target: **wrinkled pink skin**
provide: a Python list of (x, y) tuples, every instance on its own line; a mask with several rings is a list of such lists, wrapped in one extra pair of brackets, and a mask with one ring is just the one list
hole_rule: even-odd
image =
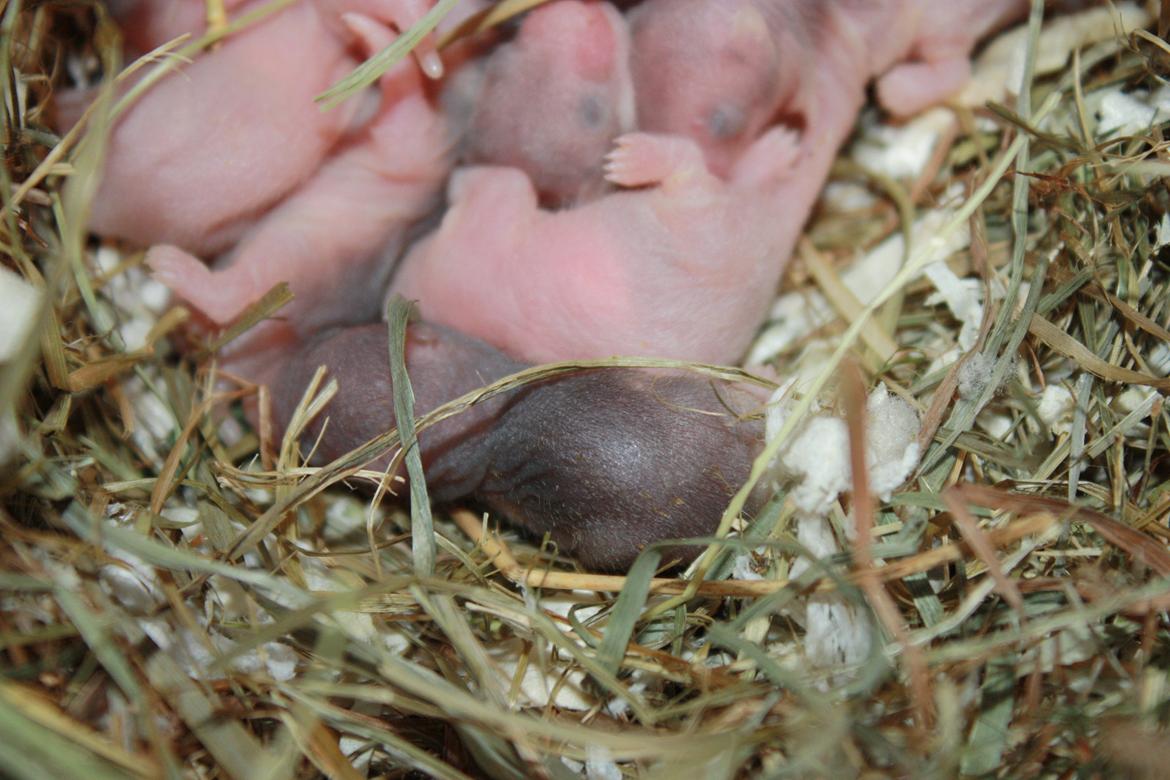
[[(517, 169), (482, 167), (456, 171), (449, 187), (450, 206), (438, 231), (411, 248), (392, 284), (392, 291), (419, 302), (422, 317), (482, 338), (519, 359), (535, 362), (633, 354), (726, 363), (741, 356), (773, 297), (780, 272), (821, 183), (826, 162), (814, 156), (795, 162), (792, 135), (778, 129), (760, 138), (726, 182), (707, 173), (697, 146), (684, 139), (633, 134), (623, 137), (611, 158), (610, 179), (621, 184), (658, 184), (643, 190), (616, 192), (571, 210), (555, 212), (541, 210), (529, 179)], [(482, 305), (484, 290), (491, 290), (492, 306)]]
[[(90, 225), (95, 232), (145, 245), (166, 241), (201, 254), (212, 254), (227, 248), (250, 222), (315, 170), (352, 121), (358, 106), (353, 100), (337, 111), (321, 112), (312, 98), (356, 64), (341, 38), (319, 33), (325, 24), (315, 3), (299, 3), (230, 39), (147, 92), (116, 126), (111, 136), (101, 186), (93, 204)], [(203, 3), (188, 1), (167, 6), (198, 7)]]
[(287, 282), (295, 300), (221, 351), (227, 367), (258, 381), (265, 381), (284, 350), (325, 327), (376, 320), (389, 273), (408, 236), (408, 231), (435, 207), (451, 165), (444, 121), (423, 95), (414, 68), (398, 69), (384, 88), (384, 107), (365, 129), (324, 162), (318, 171), (246, 232), (236, 247), (209, 268), (198, 258), (172, 245), (158, 245), (148, 250), (147, 261), (157, 277), (217, 326), (227, 324), (280, 281)]
[[(183, 35), (195, 36), (203, 33), (207, 26), (207, 4), (201, 0), (195, 3), (191, 0), (122, 0), (115, 8), (115, 17), (121, 29), (125, 46), (134, 55), (142, 54)], [(235, 17), (248, 0), (225, 0), (224, 8), (229, 17)]]
[(466, 162), (516, 167), (528, 174), (545, 204), (562, 205), (598, 194), (603, 190), (602, 161), (617, 136), (634, 128), (634, 95), (629, 69), (629, 35), (624, 19), (610, 3), (560, 0), (533, 9), (525, 18), (514, 40), (496, 47), (480, 67), (469, 67), (456, 77), (444, 102), (467, 115), (462, 159)]
[[(766, 395), (754, 386), (718, 381), (695, 373), (628, 369), (602, 369), (553, 377), (476, 405), (419, 434), (430, 497), (439, 503), (470, 498), (509, 518), (538, 541), (547, 533), (562, 554), (572, 555), (591, 570), (626, 570), (644, 546), (663, 539), (710, 536), (732, 495), (746, 479), (753, 459), (762, 447), (762, 426), (757, 414)], [(288, 420), (316, 366), (323, 365), (340, 381), (340, 390), (302, 438), (304, 447), (314, 447), (320, 463), (336, 458), (395, 426), (385, 325), (344, 328), (321, 335), (290, 355), (272, 395), (277, 419)], [(406, 360), (418, 415), (524, 367), (477, 340), (437, 326), (416, 322), (407, 331)], [(691, 560), (702, 548), (672, 546), (663, 551), (663, 564)], [(751, 496), (745, 509), (749, 516), (759, 508), (759, 496)]]
[(884, 107), (896, 115), (911, 115), (954, 94), (966, 83), (970, 73), (969, 55), (976, 42), (990, 31), (1027, 12), (1028, 0), (836, 0), (647, 0), (629, 12), (633, 43), (632, 71), (638, 99), (638, 123), (641, 130), (687, 135), (700, 144), (713, 171), (722, 175), (771, 121), (778, 117), (797, 126), (826, 123), (811, 116), (821, 98), (809, 86), (819, 81), (809, 71), (835, 67), (837, 80), (850, 83), (877, 77), (877, 96)]
[[(425, 0), (303, 0), (228, 38), (145, 93), (117, 123), (111, 135), (100, 188), (93, 202), (90, 225), (95, 232), (142, 244), (169, 243), (205, 257), (227, 250), (262, 213), (311, 176), (345, 133), (357, 131), (377, 107), (377, 96), (365, 94), (324, 112), (313, 99), (356, 65), (366, 37), (352, 27), (387, 27), (390, 19), (412, 22), (410, 14), (425, 10)], [(204, 0), (144, 0), (132, 10), (125, 29), (132, 48), (149, 49), (184, 32), (203, 32)], [(261, 3), (228, 3), (234, 15), (246, 13)]]
[[(144, 53), (185, 34), (194, 35), (202, 34), (207, 28), (207, 0), (121, 0), (116, 4), (115, 15), (122, 29), (125, 44), (133, 52)], [(352, 43), (352, 34), (343, 18), (347, 14), (359, 15), (383, 26), (404, 29), (420, 19), (432, 7), (434, 0), (309, 0), (321, 13), (322, 25), (311, 32), (318, 35), (331, 35)], [(261, 3), (249, 4), (249, 0), (224, 0), (224, 9), (229, 20), (261, 7)], [(423, 64), (435, 50), (435, 34), (423, 38), (413, 51), (416, 58)], [(461, 6), (446, 17), (440, 27), (449, 26), (467, 15)], [(463, 6), (475, 7), (475, 0), (468, 0)], [(269, 41), (274, 45), (280, 40), (273, 36)]]

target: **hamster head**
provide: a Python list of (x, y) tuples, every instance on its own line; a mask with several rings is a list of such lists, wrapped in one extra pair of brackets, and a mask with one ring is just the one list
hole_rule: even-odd
[(638, 125), (641, 130), (687, 135), (702, 147), (711, 171), (725, 176), (736, 158), (761, 133), (784, 97), (780, 51), (764, 17), (749, 1), (727, 3), (684, 0), (650, 1), (631, 14), (632, 56), (631, 67), (636, 92)]

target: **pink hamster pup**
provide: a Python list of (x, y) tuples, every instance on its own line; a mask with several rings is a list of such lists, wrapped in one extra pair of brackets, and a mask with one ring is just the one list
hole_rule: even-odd
[(362, 132), (347, 141), (308, 179), (246, 231), (237, 245), (210, 268), (199, 258), (174, 245), (156, 245), (147, 252), (147, 261), (157, 277), (214, 324), (225, 325), (280, 281), (287, 282), (295, 298), (274, 317), (254, 327), (222, 351), (229, 367), (255, 381), (266, 381), (270, 367), (281, 362), (281, 352), (324, 327), (377, 320), (388, 277), (413, 228), (437, 207), (451, 163), (450, 143), (443, 117), (423, 93), (417, 69), (403, 66), (382, 81), (383, 107)]
[(817, 158), (793, 162), (798, 152), (791, 134), (779, 129), (760, 138), (726, 182), (708, 173), (699, 148), (687, 138), (638, 134), (623, 136), (609, 162), (608, 177), (617, 184), (649, 187), (615, 192), (571, 209), (554, 212), (541, 209), (530, 179), (514, 167), (473, 167), (456, 171), (449, 186), (449, 208), (438, 230), (412, 247), (396, 275), (391, 290), (418, 301), (423, 317), (480, 337), (515, 357), (530, 362), (635, 354), (727, 363), (741, 356), (773, 297), (780, 272), (819, 188), (828, 162)]
[(482, 64), (465, 68), (457, 75), (444, 100), (466, 127), (461, 158), (470, 163), (512, 166), (527, 172), (543, 202), (559, 206), (600, 194), (603, 190), (602, 163), (615, 138), (634, 127), (634, 94), (629, 68), (629, 33), (624, 19), (610, 3), (559, 0), (540, 6), (526, 15), (514, 39), (495, 48)]
[[(147, 91), (116, 123), (111, 134), (99, 190), (93, 202), (89, 225), (95, 232), (145, 245), (167, 242), (204, 256), (221, 252), (235, 242), (250, 223), (314, 172), (344, 134), (358, 130), (374, 111), (379, 98), (368, 92), (331, 110), (321, 110), (313, 98), (355, 67), (368, 48), (367, 32), (375, 27), (410, 23), (427, 4), (421, 0), (302, 0), (227, 38)], [(204, 0), (144, 0), (134, 8), (127, 23), (129, 40), (147, 48), (183, 32), (202, 32)], [(245, 14), (263, 3), (233, 4), (233, 15)]]
[[(420, 448), (431, 499), (439, 503), (472, 498), (518, 525), (537, 541), (547, 534), (560, 553), (571, 555), (593, 570), (626, 570), (645, 546), (664, 539), (710, 536), (730, 499), (746, 479), (753, 460), (763, 446), (759, 414), (765, 395), (758, 387), (715, 380), (696, 373), (627, 368), (589, 371), (556, 376), (477, 405), (420, 433)], [(319, 462), (334, 459), (395, 426), (385, 324), (329, 330), (289, 353), (272, 394), (277, 420), (287, 421), (312, 373), (323, 364), (341, 389), (302, 438), (305, 449), (313, 447)], [(485, 344), (441, 326), (418, 321), (407, 330), (405, 357), (419, 416), (449, 400), (524, 367)], [(663, 564), (691, 560), (703, 547), (672, 545), (663, 551)], [(761, 495), (752, 495), (744, 508), (749, 516), (759, 508)]]
[(1028, 0), (871, 0), (644, 0), (629, 13), (633, 44), (632, 72), (636, 89), (639, 129), (684, 134), (700, 143), (714, 172), (725, 174), (734, 161), (777, 115), (797, 125), (807, 124), (816, 101), (808, 86), (816, 81), (808, 70), (828, 66), (840, 69), (838, 81), (878, 78), (877, 93), (882, 105), (897, 115), (910, 115), (959, 91), (970, 76), (969, 51), (983, 35), (1026, 12)]

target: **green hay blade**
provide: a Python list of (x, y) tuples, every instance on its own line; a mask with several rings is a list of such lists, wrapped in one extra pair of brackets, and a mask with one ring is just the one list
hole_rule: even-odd
[(393, 388), (395, 417), (404, 453), (404, 458), (410, 483), (411, 538), (416, 573), (423, 576), (433, 574), (436, 552), (433, 522), (415, 426), (414, 397), (405, 363), (406, 331), (411, 315), (411, 305), (397, 295), (389, 306), (387, 314), (389, 333), (390, 366)]

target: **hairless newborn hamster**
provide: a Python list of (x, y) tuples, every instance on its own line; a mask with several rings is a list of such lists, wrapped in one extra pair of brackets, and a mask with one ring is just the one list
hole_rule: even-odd
[(689, 139), (641, 134), (623, 135), (610, 159), (606, 175), (615, 183), (646, 188), (616, 191), (574, 208), (555, 212), (541, 209), (529, 178), (516, 168), (474, 167), (457, 170), (448, 187), (449, 208), (438, 230), (414, 245), (397, 271), (390, 290), (417, 302), (423, 317), (483, 339), (519, 359), (536, 362), (635, 354), (724, 363), (739, 359), (765, 314), (798, 232), (816, 196), (834, 152), (822, 150), (796, 163), (792, 135), (777, 129), (760, 138), (726, 182), (708, 173), (699, 149)]
[[(111, 132), (99, 190), (92, 204), (90, 227), (99, 234), (127, 239), (139, 244), (170, 243), (204, 256), (225, 250), (263, 212), (312, 174), (344, 135), (355, 130), (374, 113), (379, 98), (370, 91), (331, 110), (322, 110), (313, 98), (355, 67), (368, 44), (369, 31), (412, 24), (428, 3), (424, 0), (301, 0), (229, 36), (149, 89), (118, 119)], [(143, 0), (132, 9), (126, 22), (127, 36), (139, 46), (152, 47), (182, 32), (200, 32), (204, 27), (204, 0)], [(62, 115), (74, 113), (85, 96), (64, 97)], [(228, 2), (238, 15), (262, 6), (263, 2)]]
[(630, 11), (633, 75), (636, 91), (639, 129), (688, 135), (701, 145), (714, 172), (725, 175), (733, 162), (777, 115), (799, 125), (808, 125), (817, 97), (808, 90), (817, 80), (810, 71), (828, 66), (840, 69), (839, 80), (878, 78), (878, 97), (887, 109), (899, 115), (912, 114), (959, 91), (970, 75), (969, 53), (980, 37), (1027, 10), (1027, 0), (871, 0), (646, 0)]
[[(731, 496), (745, 482), (752, 460), (762, 447), (762, 424), (746, 415), (761, 410), (763, 393), (744, 385), (718, 381), (692, 373), (634, 369), (598, 369), (551, 378), (488, 401), (420, 433), (420, 443), (431, 496), (441, 502), (470, 497), (489, 506), (539, 539), (546, 533), (559, 548), (593, 570), (626, 569), (647, 544), (663, 540), (713, 534)], [(273, 396), (278, 420), (287, 420), (309, 376), (323, 363), (341, 387), (304, 439), (317, 443), (320, 460), (335, 458), (395, 425), (385, 325), (370, 325), (339, 330), (322, 336), (290, 359)], [(408, 329), (406, 359), (419, 414), (522, 367), (486, 345), (439, 326), (416, 323)], [(702, 548), (677, 546), (665, 552), (664, 561), (688, 561)]]
[(560, 205), (598, 195), (603, 188), (602, 163), (615, 138), (634, 127), (634, 99), (629, 67), (629, 34), (624, 19), (610, 3), (557, 0), (529, 11), (513, 40), (497, 46), (489, 56), (455, 73), (442, 98), (456, 124), (465, 126), (461, 155), (464, 162), (516, 167), (527, 173), (545, 204)]
[(405, 65), (382, 78), (383, 106), (365, 128), (345, 142), (303, 183), (246, 231), (237, 245), (209, 268), (201, 259), (173, 245), (155, 245), (145, 258), (156, 276), (215, 325), (225, 326), (279, 282), (286, 282), (295, 298), (277, 316), (258, 324), (221, 351), (225, 367), (259, 383), (271, 379), (271, 369), (284, 361), (283, 352), (325, 327), (374, 321), (379, 317), (384, 289), (395, 261), (414, 226), (426, 217), (440, 200), (443, 183), (451, 168), (450, 145), (444, 119), (424, 94), (417, 69)]

